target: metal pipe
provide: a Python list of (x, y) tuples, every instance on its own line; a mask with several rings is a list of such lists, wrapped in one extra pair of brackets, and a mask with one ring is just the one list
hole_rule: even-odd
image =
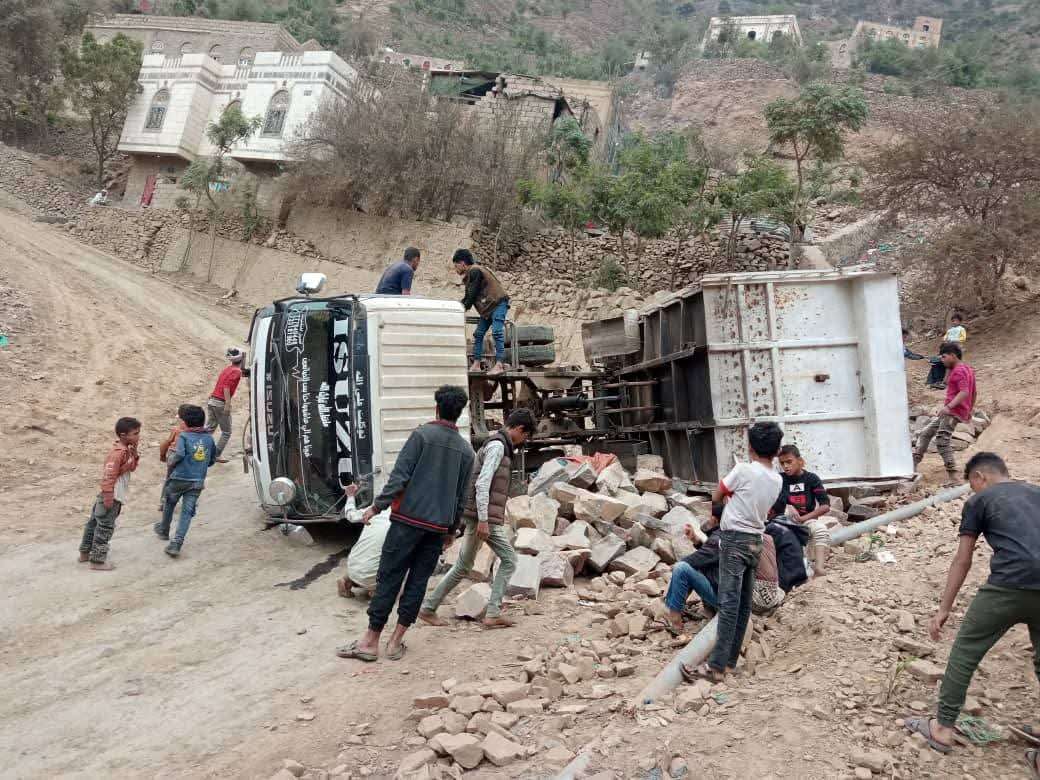
[(966, 484), (941, 491), (928, 498), (922, 500), (843, 528), (831, 532), (830, 545), (835, 546), (874, 530), (883, 525), (907, 519), (916, 515), (932, 506), (962, 497), (970, 491), (970, 486)]
[[(634, 708), (654, 703), (657, 698), (678, 686), (682, 680), (681, 668), (683, 664), (694, 666), (704, 662), (710, 654), (717, 640), (717, 616), (701, 629), (673, 658), (631, 703)], [(928, 498), (843, 528), (831, 534), (830, 545), (835, 546), (872, 531), (883, 525), (911, 518), (932, 506), (962, 497), (970, 491), (970, 485), (963, 485), (942, 491)]]

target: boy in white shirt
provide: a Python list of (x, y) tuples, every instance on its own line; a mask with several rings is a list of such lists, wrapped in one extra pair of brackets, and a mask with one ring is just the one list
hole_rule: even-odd
[(760, 422), (749, 428), (750, 462), (737, 464), (716, 487), (712, 497), (713, 504), (728, 499), (722, 512), (719, 569), (718, 608), (718, 639), (707, 663), (693, 669), (683, 664), (682, 673), (688, 682), (701, 678), (716, 682), (724, 681), (727, 672), (735, 668), (750, 615), (755, 581), (754, 576), (762, 549), (762, 536), (770, 509), (780, 496), (783, 480), (772, 464), (781, 446), (783, 432), (775, 422)]

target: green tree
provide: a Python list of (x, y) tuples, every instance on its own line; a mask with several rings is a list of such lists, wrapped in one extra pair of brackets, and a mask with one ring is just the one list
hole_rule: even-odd
[(32, 125), (38, 134), (44, 132), (47, 126), (47, 113), (53, 99), (53, 82), (57, 72), (58, 52), (55, 42), (61, 39), (62, 29), (51, 4), (32, 0), (0, 0), (0, 119), (17, 134), (18, 121), (25, 121)]
[(539, 183), (528, 180), (517, 183), (520, 204), (538, 208), (545, 218), (562, 227), (567, 231), (570, 239), (570, 259), (573, 266), (575, 255), (577, 235), (591, 218), (590, 193), (582, 177), (574, 177), (566, 181), (559, 180), (547, 183)]
[(554, 124), (548, 140), (547, 161), (551, 169), (550, 177), (554, 179), (564, 178), (569, 174), (584, 170), (588, 166), (592, 143), (584, 133), (576, 118), (569, 116), (559, 120)]
[(779, 98), (766, 106), (765, 113), (771, 146), (789, 149), (795, 162), (796, 180), (788, 211), (791, 234), (791, 257), (796, 264), (800, 253), (799, 245), (812, 216), (812, 187), (808, 186), (806, 171), (810, 158), (825, 163), (833, 163), (843, 158), (845, 136), (847, 132), (860, 130), (865, 123), (868, 109), (862, 91), (853, 87), (837, 87), (821, 84), (814, 84), (804, 88), (796, 99)]
[(195, 214), (204, 196), (209, 204), (207, 209), (210, 221), (211, 245), (206, 281), (211, 281), (213, 257), (215, 249), (216, 227), (221, 208), (213, 194), (215, 185), (225, 179), (228, 173), (227, 157), (234, 146), (250, 137), (260, 129), (263, 121), (261, 116), (247, 118), (236, 105), (225, 110), (218, 121), (210, 123), (206, 130), (207, 138), (215, 148), (215, 154), (208, 159), (200, 158), (192, 163), (181, 178), (180, 186), (192, 194), (196, 200), (190, 218), (188, 242), (181, 263), (182, 268), (188, 260), (195, 231)]
[(88, 32), (83, 37), (79, 49), (64, 48), (62, 54), (62, 73), (64, 80), (64, 93), (75, 110), (88, 118), (91, 132), (91, 139), (97, 159), (97, 184), (99, 189), (104, 185), (105, 165), (115, 152), (128, 109), (135, 96), (142, 55), (142, 44), (119, 33), (111, 41), (99, 42)]
[(763, 157), (748, 157), (743, 168), (738, 174), (726, 177), (718, 184), (716, 190), (717, 206), (728, 214), (731, 221), (726, 248), (726, 257), (731, 259), (735, 256), (737, 238), (744, 220), (757, 215), (774, 214), (792, 199), (793, 190), (789, 177), (781, 166)]
[(335, 10), (332, 0), (289, 0), (285, 13), (284, 22), (290, 33), (301, 42), (313, 38), (326, 47), (334, 49), (341, 44), (341, 35)]

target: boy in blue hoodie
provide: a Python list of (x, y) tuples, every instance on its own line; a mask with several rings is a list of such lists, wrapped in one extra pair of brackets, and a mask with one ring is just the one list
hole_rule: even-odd
[(181, 417), (187, 428), (180, 433), (174, 446), (168, 453), (167, 460), (171, 468), (164, 493), (164, 504), (162, 520), (153, 526), (155, 533), (164, 540), (169, 540), (173, 513), (177, 503), (181, 503), (180, 519), (174, 536), (165, 549), (166, 554), (172, 557), (178, 557), (196, 510), (198, 498), (203, 488), (208, 468), (216, 462), (217, 447), (210, 433), (204, 428), (205, 412), (200, 406), (191, 405), (184, 407)]

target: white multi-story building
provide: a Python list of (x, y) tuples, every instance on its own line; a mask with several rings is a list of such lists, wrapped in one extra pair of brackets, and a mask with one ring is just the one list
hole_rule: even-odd
[(347, 96), (356, 83), (357, 72), (334, 53), (326, 51), (256, 52), (250, 62), (224, 64), (203, 53), (166, 56), (158, 53), (144, 56), (139, 78), (140, 90), (127, 115), (118, 150), (133, 157), (133, 163), (124, 197), (124, 204), (169, 208), (183, 191), (178, 188), (179, 177), (194, 159), (211, 155), (216, 151), (206, 136), (206, 128), (232, 105), (237, 105), (247, 117), (262, 116), (261, 130), (232, 149), (229, 156), (255, 173), (276, 174), (280, 164), (288, 159), (288, 147), (297, 132), (324, 101)]

